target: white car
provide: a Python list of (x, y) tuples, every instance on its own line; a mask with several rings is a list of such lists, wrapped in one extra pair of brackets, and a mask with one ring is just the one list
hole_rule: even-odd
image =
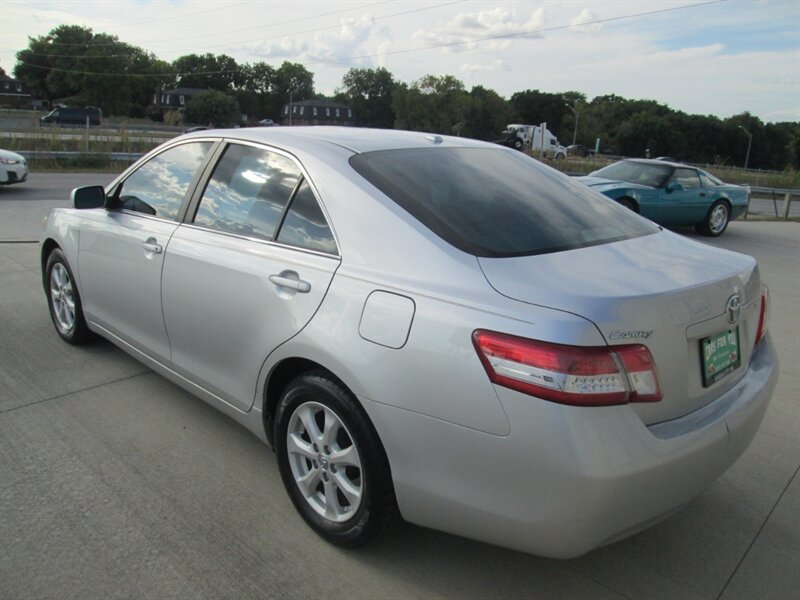
[(13, 152), (0, 149), (0, 185), (4, 185), (24, 182), (28, 175), (28, 170), (26, 160), (23, 156)]
[(778, 364), (767, 328), (768, 296), (754, 258), (706, 246), (665, 230), (576, 181), (515, 150), (472, 140), (410, 132), (323, 127), (280, 127), (199, 132), (177, 138), (149, 153), (108, 186), (73, 190), (73, 208), (51, 211), (41, 246), (43, 281), (55, 329), (67, 342), (78, 343), (100, 334), (166, 377), (240, 422), (274, 448), (285, 487), (302, 518), (325, 539), (343, 546), (361, 545), (386, 529), (398, 515), (413, 523), (546, 556), (572, 557), (645, 528), (695, 497), (738, 458), (756, 434), (778, 377)]

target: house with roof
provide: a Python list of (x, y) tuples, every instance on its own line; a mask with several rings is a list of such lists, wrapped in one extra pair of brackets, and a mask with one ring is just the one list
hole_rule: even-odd
[(323, 99), (312, 99), (284, 104), (281, 113), (281, 125), (328, 125), (353, 126), (355, 122), (352, 107), (345, 104)]
[(31, 108), (33, 105), (33, 96), (25, 83), (21, 80), (14, 79), (6, 75), (0, 75), (0, 106), (18, 108)]
[(158, 91), (154, 92), (152, 104), (148, 106), (147, 113), (151, 118), (162, 119), (165, 112), (174, 111), (178, 111), (183, 112), (185, 106), (193, 96), (203, 92), (209, 91), (209, 89), (182, 87), (171, 89)]

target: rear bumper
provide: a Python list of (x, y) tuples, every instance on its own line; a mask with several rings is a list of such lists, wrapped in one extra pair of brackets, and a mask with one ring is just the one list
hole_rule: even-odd
[(747, 214), (749, 209), (750, 202), (748, 197), (747, 203), (741, 204), (733, 205), (731, 211), (731, 220), (734, 220)]
[(513, 428), (507, 437), (497, 437), (362, 399), (387, 449), (401, 513), (410, 522), (531, 553), (558, 558), (571, 558), (641, 530), (687, 503), (724, 472), (749, 446), (762, 420), (777, 379), (778, 365), (769, 335), (754, 354), (746, 374), (735, 387), (699, 411), (669, 422), (647, 428), (629, 406), (586, 408), (563, 406), (535, 399), (504, 388), (495, 388)]

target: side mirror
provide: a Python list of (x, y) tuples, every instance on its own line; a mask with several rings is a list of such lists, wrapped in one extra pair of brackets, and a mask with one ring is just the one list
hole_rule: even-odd
[(675, 191), (680, 191), (684, 190), (683, 185), (677, 182), (671, 182), (669, 183), (668, 183), (665, 189), (667, 193), (671, 193)]
[(88, 186), (73, 189), (71, 193), (71, 200), (75, 209), (90, 209), (103, 207), (106, 202), (106, 197), (104, 187), (99, 186)]

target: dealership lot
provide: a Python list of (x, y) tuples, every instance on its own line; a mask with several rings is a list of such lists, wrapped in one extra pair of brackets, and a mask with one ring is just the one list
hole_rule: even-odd
[(324, 543), (303, 524), (285, 495), (272, 453), (241, 427), (153, 373), (106, 342), (82, 348), (68, 347), (53, 331), (42, 290), (36, 244), (16, 242), (37, 239), (41, 217), (51, 205), (64, 205), (65, 191), (76, 184), (108, 182), (108, 175), (49, 176), (30, 179), (31, 186), (0, 189), (0, 286), (0, 540), (0, 598), (97, 597), (384, 597), (703, 598), (794, 597), (800, 585), (797, 567), (800, 557), (800, 481), (797, 476), (800, 465), (800, 316), (800, 223), (734, 222), (722, 237), (708, 243), (757, 256), (773, 299), (770, 327), (781, 360), (782, 376), (761, 430), (747, 454), (703, 495), (667, 521), (639, 535), (573, 561), (544, 560), (404, 524), (374, 545), (360, 551), (344, 551)]

